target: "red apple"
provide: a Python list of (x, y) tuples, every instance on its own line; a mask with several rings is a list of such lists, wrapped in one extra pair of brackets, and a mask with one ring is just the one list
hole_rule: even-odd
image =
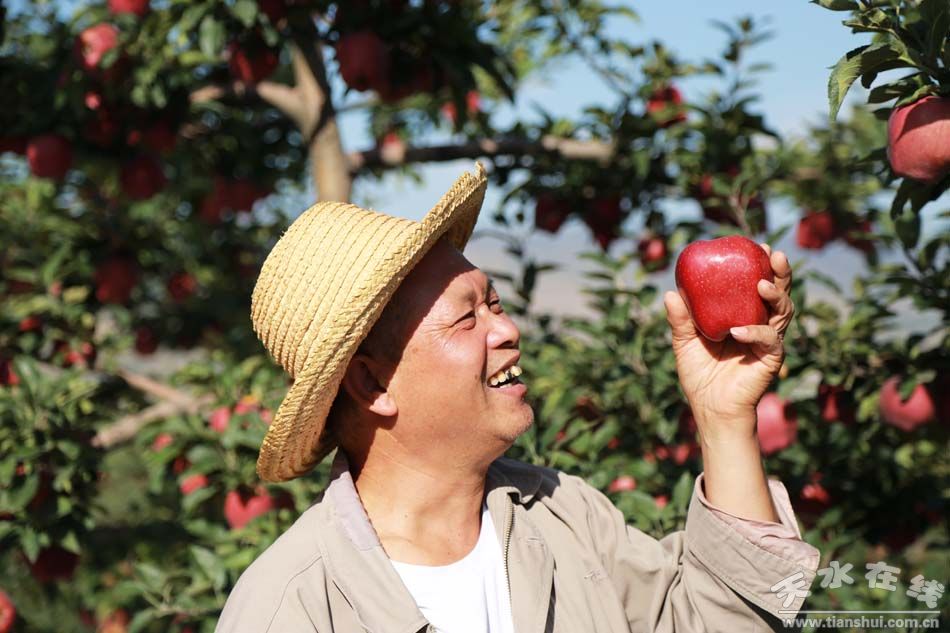
[(139, 269), (137, 263), (131, 258), (120, 256), (115, 256), (101, 263), (97, 268), (95, 273), (96, 297), (101, 303), (111, 303), (124, 304), (128, 301), (133, 290), (139, 282)]
[(534, 224), (536, 228), (553, 234), (557, 233), (571, 212), (571, 205), (569, 200), (558, 197), (552, 193), (546, 192), (538, 195), (536, 203)]
[(405, 142), (399, 134), (394, 131), (387, 132), (379, 144), (380, 151), (380, 155), (383, 161), (389, 164), (400, 164), (404, 162), (407, 147)]
[(631, 491), (636, 489), (637, 484), (635, 478), (629, 475), (620, 475), (609, 484), (608, 491), (610, 492)]
[(47, 583), (59, 580), (68, 580), (72, 577), (79, 560), (78, 555), (59, 546), (54, 545), (43, 549), (39, 553), (37, 558), (30, 566), (32, 575), (41, 583)]
[(609, 246), (619, 235), (619, 229), (623, 219), (623, 214), (620, 204), (622, 199), (618, 196), (603, 196), (593, 200), (583, 217), (584, 221), (591, 230), (596, 240), (604, 251), (608, 250)]
[(61, 362), (62, 366), (67, 368), (75, 366), (83, 368), (93, 367), (97, 356), (97, 351), (94, 345), (88, 341), (81, 342), (78, 348), (74, 348), (64, 341), (61, 341), (55, 345), (54, 354), (61, 355)]
[(156, 351), (159, 342), (153, 330), (147, 326), (140, 326), (136, 331), (135, 348), (137, 352), (142, 355), (150, 355)]
[(20, 384), (20, 378), (14, 371), (11, 360), (0, 358), (0, 386), (15, 386)]
[(16, 608), (9, 596), (0, 588), (0, 633), (11, 633), (13, 630), (13, 624), (16, 617)]
[(151, 197), (163, 189), (167, 182), (161, 163), (152, 156), (139, 156), (123, 164), (120, 174), (120, 180), (123, 191), (131, 200), (144, 200)]
[(608, 442), (605, 447), (609, 450), (616, 450), (620, 445), (620, 439), (617, 437), (612, 437)]
[(837, 232), (832, 214), (826, 211), (806, 214), (799, 222), (796, 233), (796, 243), (800, 248), (817, 250), (822, 248), (836, 237)]
[(37, 177), (61, 180), (66, 174), (72, 165), (73, 157), (72, 145), (68, 140), (57, 134), (46, 134), (32, 138), (27, 145), (26, 153), (32, 174)]
[(83, 30), (77, 37), (74, 48), (75, 53), (79, 58), (81, 67), (89, 74), (96, 77), (104, 76), (99, 67), (101, 61), (104, 56), (118, 45), (119, 31), (114, 25), (107, 23), (100, 23)]
[(386, 85), (390, 72), (390, 61), (384, 42), (372, 31), (364, 30), (343, 35), (336, 45), (336, 55), (339, 65), (341, 75), (348, 86), (354, 90), (363, 91), (373, 89), (377, 90)]
[(950, 98), (930, 95), (911, 104), (896, 108), (892, 113), (888, 122), (888, 156), (892, 169), (897, 175), (932, 184), (938, 182), (950, 172)]
[(237, 42), (232, 42), (229, 46), (229, 68), (233, 77), (247, 84), (255, 84), (269, 77), (279, 65), (279, 59), (277, 51), (261, 43), (249, 43), (250, 49), (246, 50)]
[(816, 472), (802, 488), (797, 501), (794, 505), (796, 512), (806, 526), (811, 526), (817, 518), (831, 507), (832, 499), (827, 490), (821, 485), (822, 473)]
[(40, 330), (42, 326), (42, 319), (36, 315), (30, 315), (20, 320), (18, 327), (19, 331), (24, 333), (27, 332)]
[(846, 424), (852, 424), (855, 420), (855, 412), (853, 400), (847, 392), (840, 386), (834, 386), (823, 383), (818, 386), (818, 402), (821, 412), (821, 418), (828, 422), (840, 421)]
[(224, 516), (232, 529), (240, 529), (253, 519), (275, 509), (274, 500), (264, 487), (258, 487), (253, 495), (244, 491), (233, 490), (227, 493), (224, 504)]
[(219, 433), (224, 433), (227, 429), (229, 425), (231, 414), (230, 408), (226, 406), (222, 406), (215, 409), (211, 414), (208, 420), (208, 424), (210, 428)]
[(763, 395), (756, 408), (757, 418), (757, 429), (760, 448), (764, 454), (769, 455), (789, 447), (796, 442), (798, 426), (796, 413), (790, 403), (786, 402), (774, 392), (769, 392)]
[(674, 124), (686, 121), (686, 113), (679, 107), (683, 102), (683, 98), (679, 90), (673, 86), (667, 86), (654, 91), (648, 99), (646, 109), (649, 114), (654, 115), (657, 119), (659, 127), (666, 128)]
[(171, 445), (174, 439), (172, 435), (168, 433), (161, 433), (155, 437), (151, 446), (152, 450), (157, 452)]
[(133, 14), (141, 18), (149, 12), (149, 0), (109, 0), (108, 5), (110, 11), (114, 14)]
[[(480, 105), (480, 96), (478, 90), (471, 90), (466, 93), (465, 97), (467, 117), (472, 118), (479, 111)], [(441, 108), (441, 112), (444, 117), (449, 120), (452, 125), (455, 125), (457, 118), (457, 109), (455, 103), (451, 101), (445, 103)]]
[(653, 272), (663, 270), (668, 267), (669, 261), (667, 246), (666, 241), (663, 237), (657, 236), (641, 239), (638, 244), (638, 251), (640, 256), (640, 260), (646, 270)]
[(688, 245), (679, 256), (675, 272), (676, 284), (700, 333), (711, 341), (722, 341), (728, 335), (731, 327), (767, 324), (769, 315), (767, 306), (758, 293), (757, 286), (759, 279), (774, 281), (769, 257), (761, 247), (750, 239), (740, 236), (729, 236), (706, 241), (697, 241)]
[(190, 273), (184, 272), (178, 272), (171, 276), (167, 283), (167, 289), (169, 294), (176, 303), (182, 303), (194, 295), (198, 286), (196, 279)]
[(208, 480), (205, 474), (198, 473), (185, 478), (180, 482), (179, 487), (182, 494), (186, 496), (208, 485)]
[(909, 398), (905, 401), (901, 399), (899, 389), (901, 378), (896, 376), (888, 379), (883, 385), (880, 392), (879, 410), (882, 417), (886, 423), (909, 432), (919, 426), (934, 421), (936, 414), (935, 405), (930, 393), (924, 385), (918, 384), (911, 393)]
[(669, 501), (669, 497), (664, 494), (654, 496), (655, 505), (658, 509), (662, 509), (666, 507)]
[(126, 633), (130, 620), (128, 613), (123, 609), (117, 609), (104, 618), (97, 629), (96, 633)]

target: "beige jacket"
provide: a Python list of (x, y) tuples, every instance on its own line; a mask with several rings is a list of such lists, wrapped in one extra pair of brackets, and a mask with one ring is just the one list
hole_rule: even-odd
[[(789, 608), (769, 587), (803, 570), (806, 589), (814, 578), (819, 552), (801, 540), (783, 485), (770, 481), (771, 492), (783, 524), (757, 524), (757, 530), (710, 508), (702, 495), (700, 474), (690, 504), (685, 529), (657, 540), (626, 524), (623, 516), (604, 495), (575, 476), (501, 457), (489, 467), (487, 482), (487, 503), (504, 553), (516, 633), (614, 633), (629, 632), (688, 633), (704, 631), (753, 632), (782, 629), (779, 610), (800, 610), (803, 598), (796, 598)], [(432, 633), (431, 628), (391, 564), (361, 504), (343, 453), (338, 451), (331, 470), (331, 483), (313, 506), (242, 574), (221, 614), (215, 633), (363, 633)]]

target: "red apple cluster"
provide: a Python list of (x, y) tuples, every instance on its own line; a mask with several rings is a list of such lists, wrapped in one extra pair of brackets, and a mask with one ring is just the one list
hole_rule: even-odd
[(867, 236), (871, 228), (870, 221), (866, 219), (859, 219), (853, 227), (849, 229), (844, 226), (828, 211), (809, 211), (800, 220), (796, 230), (796, 243), (800, 248), (812, 250), (819, 250), (835, 239), (842, 238), (850, 246), (866, 253), (874, 249), (873, 243)]
[(683, 99), (681, 92), (674, 86), (669, 85), (655, 90), (647, 100), (646, 111), (657, 120), (659, 127), (666, 128), (676, 124), (685, 122), (687, 117), (682, 107)]
[(350, 88), (359, 91), (374, 90), (386, 103), (393, 103), (412, 95), (423, 92), (433, 92), (443, 84), (441, 73), (430, 60), (411, 57), (383, 40), (375, 32), (366, 29), (342, 34), (335, 47), (336, 56), (341, 76)]

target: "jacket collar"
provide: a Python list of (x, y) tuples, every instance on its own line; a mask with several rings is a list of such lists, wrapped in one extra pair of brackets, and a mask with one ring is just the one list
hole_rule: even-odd
[[(346, 456), (342, 450), (337, 450), (331, 467), (330, 482), (324, 494), (333, 524), (330, 529), (320, 530), (322, 552), (332, 578), (354, 609), (363, 626), (373, 633), (389, 632), (402, 633), (415, 632), (426, 625), (426, 620), (389, 560), (359, 498)], [(486, 484), (486, 502), (499, 534), (503, 533), (505, 517), (501, 510), (505, 505), (505, 495), (518, 504), (528, 503), (534, 498), (541, 485), (541, 472), (506, 458), (499, 458), (489, 466)]]

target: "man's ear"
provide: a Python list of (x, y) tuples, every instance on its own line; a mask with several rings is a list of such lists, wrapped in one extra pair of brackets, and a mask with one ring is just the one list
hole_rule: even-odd
[(341, 384), (341, 388), (345, 389), (352, 402), (358, 409), (370, 411), (378, 415), (387, 417), (396, 415), (397, 411), (396, 402), (383, 384), (385, 379), (384, 368), (381, 363), (363, 353), (356, 353), (350, 361)]

